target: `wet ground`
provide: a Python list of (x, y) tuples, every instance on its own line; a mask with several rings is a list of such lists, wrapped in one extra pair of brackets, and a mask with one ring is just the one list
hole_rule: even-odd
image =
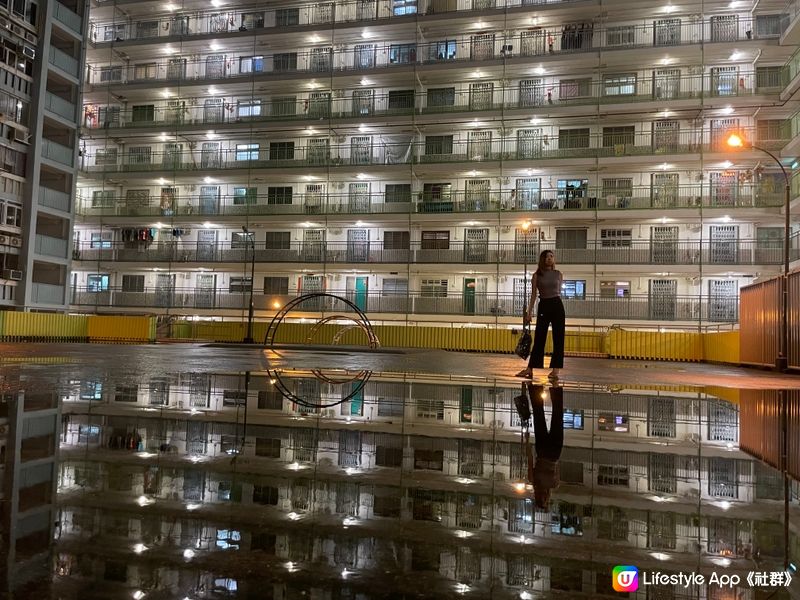
[[(265, 351), (257, 348), (204, 345), (137, 346), (5, 344), (0, 345), (1, 426), (7, 416), (3, 496), (13, 500), (1, 537), (8, 557), (5, 590), (23, 598), (141, 599), (268, 598), (282, 599), (459, 598), (789, 598), (783, 564), (799, 557), (797, 486), (791, 482), (788, 535), (784, 528), (784, 480), (771, 442), (780, 439), (780, 401), (800, 410), (799, 378), (729, 367), (571, 358), (556, 387), (542, 377), (527, 387), (513, 376), (524, 364), (512, 356), (405, 350), (376, 352), (314, 348)], [(639, 567), (639, 591), (615, 592), (612, 569), (619, 564)], [(652, 582), (654, 572), (706, 576), (703, 583)], [(714, 573), (740, 577), (731, 588), (707, 582)]]

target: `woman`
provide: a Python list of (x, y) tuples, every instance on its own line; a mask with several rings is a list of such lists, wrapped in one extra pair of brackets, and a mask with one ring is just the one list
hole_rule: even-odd
[(550, 364), (552, 370), (549, 376), (552, 379), (558, 379), (559, 371), (563, 366), (565, 327), (565, 313), (563, 304), (560, 297), (560, 292), (563, 281), (563, 275), (555, 267), (555, 256), (551, 250), (543, 250), (539, 256), (538, 267), (532, 276), (531, 295), (526, 314), (524, 316), (524, 323), (529, 324), (532, 319), (532, 312), (538, 295), (539, 299), (533, 345), (527, 369), (520, 372), (517, 376), (524, 377), (531, 377), (533, 368), (544, 369), (544, 352), (548, 329), (552, 324), (553, 336), (553, 351)]
[(549, 507), (552, 490), (559, 487), (560, 472), (558, 467), (564, 444), (563, 411), (563, 389), (556, 384), (550, 390), (552, 405), (550, 428), (548, 431), (544, 409), (544, 399), (546, 395), (544, 386), (536, 386), (528, 384), (529, 395), (533, 410), (533, 420), (536, 456), (534, 460), (529, 441), (529, 430), (525, 431), (524, 444), (525, 442), (528, 473), (528, 483), (533, 485), (535, 507), (545, 510)]

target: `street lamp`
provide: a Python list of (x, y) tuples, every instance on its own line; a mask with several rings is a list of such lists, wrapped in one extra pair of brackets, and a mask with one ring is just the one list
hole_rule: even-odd
[(255, 253), (255, 249), (254, 234), (251, 233), (247, 227), (243, 225), (242, 229), (250, 246), (252, 251), (251, 258), (251, 282), (249, 298), (249, 303), (247, 327), (246, 335), (243, 340), (243, 343), (253, 344), (254, 340), (252, 336), (252, 330), (254, 314), (254, 308), (253, 291), (255, 282), (254, 279)]
[(524, 243), (523, 252), (524, 269), (523, 288), (523, 322), (525, 316), (527, 313), (527, 304), (529, 297), (527, 277), (528, 254), (529, 250), (529, 232), (531, 225), (531, 221), (526, 221), (521, 224), (521, 228), (523, 232)]
[(785, 182), (784, 197), (784, 213), (783, 268), (782, 289), (780, 309), (780, 320), (779, 353), (776, 359), (775, 364), (777, 370), (783, 372), (788, 371), (788, 281), (790, 266), (790, 239), (791, 235), (790, 212), (791, 193), (788, 173), (778, 157), (769, 151), (746, 142), (740, 134), (732, 133), (727, 139), (727, 145), (732, 148), (750, 148), (761, 151), (773, 159), (780, 168), (783, 174)]

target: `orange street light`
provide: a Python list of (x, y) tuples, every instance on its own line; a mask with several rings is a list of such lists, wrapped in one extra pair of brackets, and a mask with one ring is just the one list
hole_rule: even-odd
[(733, 133), (728, 137), (727, 141), (727, 145), (731, 147), (738, 148), (742, 148), (746, 145), (743, 139), (739, 134)]

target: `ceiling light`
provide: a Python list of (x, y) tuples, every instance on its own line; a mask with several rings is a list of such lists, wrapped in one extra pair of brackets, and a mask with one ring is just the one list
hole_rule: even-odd
[(721, 165), (723, 168), (728, 169), (732, 167), (733, 165), (733, 163), (731, 161), (727, 160), (723, 162), (722, 161)]
[(537, 75), (544, 75), (546, 72), (544, 68), (540, 66), (534, 69), (534, 73)]
[(371, 81), (366, 78), (362, 78), (360, 81), (360, 85), (365, 86), (370, 85)]
[(215, 43), (211, 43), (210, 46), (211, 51), (215, 52), (220, 50), (221, 48), (222, 47)]

